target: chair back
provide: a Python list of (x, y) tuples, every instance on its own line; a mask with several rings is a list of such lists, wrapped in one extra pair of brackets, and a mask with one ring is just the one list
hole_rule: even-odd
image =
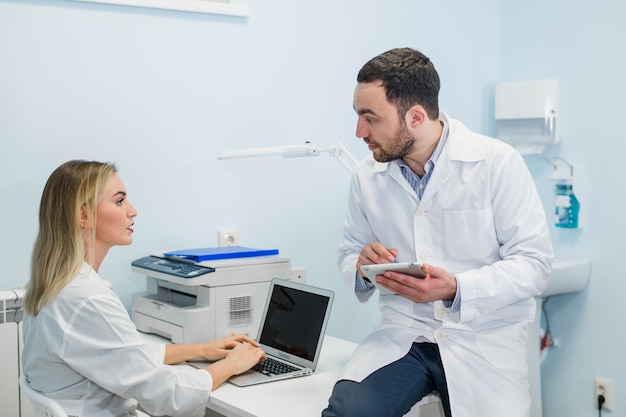
[(35, 417), (68, 417), (64, 410), (61, 407), (54, 399), (50, 398), (35, 390), (30, 386), (25, 376), (22, 374), (19, 378), (19, 383), (21, 391), (28, 397), (32, 404), (35, 413)]

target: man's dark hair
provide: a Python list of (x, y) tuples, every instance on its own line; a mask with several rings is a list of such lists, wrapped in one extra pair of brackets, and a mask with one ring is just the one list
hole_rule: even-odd
[(430, 59), (418, 51), (410, 48), (396, 48), (383, 53), (373, 58), (362, 67), (357, 76), (357, 83), (368, 83), (380, 81), (385, 89), (387, 100), (398, 108), (399, 118), (403, 119), (407, 111), (416, 104), (422, 105), (431, 120), (436, 120), (439, 114), (438, 97), (440, 86), (440, 80), (437, 72)]

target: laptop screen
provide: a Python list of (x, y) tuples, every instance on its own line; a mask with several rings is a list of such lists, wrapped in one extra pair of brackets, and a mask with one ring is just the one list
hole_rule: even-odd
[(310, 361), (315, 359), (316, 351), (324, 323), (330, 299), (326, 296), (275, 284), (270, 295), (266, 318), (260, 333), (259, 342), (264, 345), (269, 346), (281, 351), (289, 353)]

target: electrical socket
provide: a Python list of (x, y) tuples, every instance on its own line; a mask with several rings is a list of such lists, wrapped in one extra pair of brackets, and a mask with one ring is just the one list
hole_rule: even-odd
[(594, 378), (594, 403), (596, 410), (598, 407), (598, 396), (603, 394), (605, 401), (602, 406), (602, 409), (613, 410), (613, 381), (608, 379), (600, 378)]
[(218, 237), (218, 246), (239, 246), (238, 231), (234, 229), (222, 229), (217, 231)]

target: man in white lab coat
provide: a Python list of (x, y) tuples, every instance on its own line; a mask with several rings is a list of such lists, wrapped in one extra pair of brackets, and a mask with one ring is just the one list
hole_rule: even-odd
[(399, 48), (384, 53), (367, 62), (358, 74), (353, 106), (358, 115), (357, 132), (373, 153), (357, 165), (352, 180), (343, 243), (339, 249), (339, 266), (347, 283), (361, 302), (366, 302), (377, 290), (360, 268), (366, 264), (419, 261), (427, 277), (420, 279), (392, 271), (376, 277), (376, 284), (392, 290), (395, 294), (378, 296), (382, 320), (356, 350), (337, 383), (323, 416), (402, 416), (425, 395), (437, 391), (447, 417), (528, 417), (530, 406), (526, 347), (527, 327), (535, 315), (534, 296), (540, 294), (549, 279), (553, 254), (545, 214), (532, 178), (520, 154), (506, 143), (474, 133), (438, 109), (439, 77), (430, 59), (414, 49)]

